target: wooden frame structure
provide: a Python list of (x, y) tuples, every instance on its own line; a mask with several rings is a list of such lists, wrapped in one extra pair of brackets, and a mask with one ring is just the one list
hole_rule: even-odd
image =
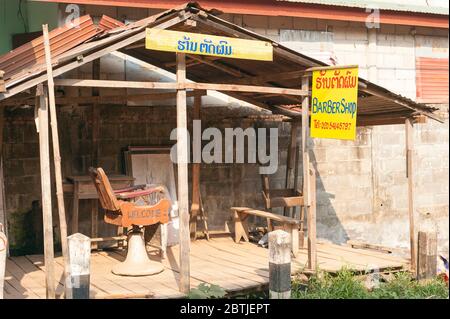
[[(131, 26), (116, 29), (105, 37), (88, 42), (55, 57), (51, 56), (49, 41), (45, 40), (46, 64), (34, 66), (26, 75), (22, 73), (10, 74), (5, 78), (6, 92), (0, 94), (0, 106), (22, 104), (30, 100), (29, 95), (15, 100), (10, 97), (37, 86), (35, 106), (38, 110), (44, 230), (47, 298), (55, 298), (55, 286), (52, 222), (48, 113), (50, 106), (58, 204), (65, 261), (68, 256), (65, 246), (67, 234), (62, 189), (56, 111), (55, 106), (59, 103), (77, 103), (77, 98), (59, 102), (54, 93), (54, 87), (129, 88), (168, 90), (167, 93), (147, 94), (137, 98), (143, 98), (176, 96), (178, 161), (178, 193), (180, 224), (180, 291), (188, 294), (190, 287), (190, 220), (187, 155), (188, 139), (182, 130), (187, 129), (187, 96), (196, 96), (195, 118), (199, 117), (201, 106), (200, 96), (205, 94), (205, 90), (216, 90), (276, 113), (290, 117), (293, 124), (286, 177), (286, 188), (298, 189), (298, 169), (301, 156), (303, 164), (302, 181), (303, 212), (308, 218), (308, 269), (317, 269), (316, 242), (316, 216), (315, 187), (316, 173), (310, 164), (308, 144), (309, 134), (310, 92), (309, 75), (310, 67), (325, 67), (322, 63), (274, 43), (275, 63), (249, 63), (253, 69), (261, 67), (260, 73), (251, 72), (239, 61), (222, 62), (205, 57), (198, 57), (177, 53), (175, 64), (171, 54), (154, 52), (147, 54), (143, 48), (146, 27), (167, 28), (202, 32), (205, 28), (216, 34), (231, 35), (238, 37), (269, 40), (218, 18), (193, 3), (137, 22)], [(406, 123), (411, 237), (411, 251), (413, 264), (415, 259), (415, 243), (412, 171), (412, 119), (420, 115), (440, 120), (432, 113), (434, 109), (403, 98), (371, 83), (361, 79), (359, 105), (361, 109), (359, 125), (374, 125)], [(172, 83), (104, 80), (94, 79), (52, 79), (90, 62), (94, 62), (107, 54), (118, 50), (176, 73), (176, 82)], [(194, 193), (192, 210), (199, 210), (200, 165), (194, 165)], [(79, 102), (96, 104), (112, 100), (125, 101), (123, 97), (101, 97), (94, 92), (93, 96), (78, 98)], [(218, 73), (223, 75), (219, 84), (214, 78)], [(204, 68), (208, 68), (212, 76), (204, 76)], [(301, 147), (300, 149), (298, 132), (301, 127)], [(291, 71), (294, 66), (303, 69)], [(289, 177), (295, 175), (292, 185)], [(42, 85), (46, 80), (48, 89)], [(213, 83), (205, 83), (205, 78)], [(188, 78), (198, 82), (189, 82)]]

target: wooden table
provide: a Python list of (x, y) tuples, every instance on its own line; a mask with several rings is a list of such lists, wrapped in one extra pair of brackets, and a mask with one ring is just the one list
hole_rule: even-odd
[[(78, 232), (79, 212), (79, 200), (91, 200), (92, 205), (91, 224), (91, 239), (93, 243), (93, 249), (97, 248), (97, 241), (103, 241), (103, 239), (98, 237), (98, 194), (90, 176), (88, 175), (81, 176), (73, 176), (67, 177), (63, 185), (64, 195), (73, 196), (73, 203), (71, 219), (71, 234)], [(108, 177), (113, 189), (119, 189), (128, 187), (133, 185), (134, 177), (125, 175), (109, 175)]]

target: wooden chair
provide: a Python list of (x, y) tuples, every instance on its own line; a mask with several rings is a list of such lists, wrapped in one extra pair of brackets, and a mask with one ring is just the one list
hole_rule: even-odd
[[(300, 228), (299, 235), (299, 246), (303, 248), (304, 242), (304, 211), (303, 209), (304, 205), (304, 201), (303, 194), (296, 189), (292, 188), (276, 189), (270, 189), (269, 177), (266, 175), (262, 175), (262, 193), (266, 210), (272, 213), (272, 208), (284, 208), (284, 214), (287, 215), (288, 209), (298, 207), (300, 208), (300, 212), (298, 220), (298, 224)], [(272, 231), (273, 227), (270, 220), (268, 220), (268, 231)], [(291, 215), (288, 217), (296, 217)]]
[[(273, 220), (280, 223), (283, 229), (291, 234), (292, 244), (292, 252), (295, 258), (298, 254), (299, 248), (299, 227), (300, 221), (293, 218), (272, 213), (259, 210), (253, 209), (246, 207), (231, 207), (232, 215), (235, 231), (235, 242), (239, 243), (241, 239), (247, 242), (249, 241), (249, 236), (247, 220), (250, 215), (266, 218), (267, 222), (271, 225)], [(273, 226), (268, 226), (270, 228)], [(270, 231), (273, 229), (268, 229)]]
[(155, 205), (149, 205), (139, 206), (129, 200), (152, 194), (158, 192), (163, 193), (163, 187), (158, 187), (150, 189), (142, 189), (142, 185), (121, 190), (113, 191), (109, 181), (105, 173), (102, 168), (89, 168), (90, 174), (97, 191), (100, 203), (105, 212), (104, 219), (106, 223), (112, 224), (121, 227), (133, 227), (128, 236), (128, 253), (125, 261), (112, 269), (113, 273), (118, 275), (137, 276), (154, 274), (163, 271), (163, 266), (159, 263), (153, 262), (148, 258), (141, 226), (146, 226), (158, 223), (166, 224), (169, 220), (169, 213), (171, 205), (170, 201), (165, 198), (161, 199)]

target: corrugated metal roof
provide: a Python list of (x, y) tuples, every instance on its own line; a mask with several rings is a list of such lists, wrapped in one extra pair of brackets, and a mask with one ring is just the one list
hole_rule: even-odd
[(105, 15), (104, 14), (98, 24), (98, 27), (103, 30), (111, 30), (116, 28), (125, 26), (125, 24), (120, 21), (117, 20)]
[(449, 15), (449, 7), (427, 5), (427, 2), (424, 0), (422, 5), (416, 4), (412, 4), (411, 1), (402, 1), (402, 3), (398, 3), (401, 1), (396, 1), (368, 0), (276, 0), (282, 2), (293, 2), (300, 3), (315, 4), (337, 6), (353, 7), (358, 8), (379, 8), (380, 10), (401, 11), (413, 12), (422, 13), (432, 14)]
[[(191, 3), (186, 6), (146, 18), (129, 25), (115, 28), (100, 34), (94, 33), (89, 40), (70, 49), (65, 45), (54, 61), (54, 76), (58, 76), (114, 51), (120, 51), (142, 61), (149, 63), (173, 73), (175, 72), (174, 53), (149, 50), (144, 48), (145, 27), (154, 27), (208, 34), (272, 42), (274, 49), (274, 58), (272, 62), (220, 58), (210, 59), (206, 57), (199, 62), (198, 58), (187, 56), (188, 70), (187, 75), (189, 80), (207, 83), (244, 83), (261, 81), (260, 85), (298, 89), (300, 85), (299, 75), (294, 73), (301, 72), (308, 68), (328, 65), (323, 62), (290, 49), (265, 37), (219, 18), (204, 10), (195, 3)], [(432, 112), (437, 109), (412, 101), (361, 78), (360, 81), (365, 88), (360, 91), (358, 96), (360, 125), (391, 124), (402, 122), (406, 117), (421, 113), (436, 119)], [(302, 103), (300, 97), (281, 95), (253, 93), (222, 92), (228, 95), (270, 110), (274, 113), (293, 117), (301, 115), (295, 108), (286, 109), (282, 106)], [(46, 81), (46, 68), (44, 62), (23, 69), (24, 77), (6, 80), (7, 93), (0, 93), (0, 101)], [(287, 74), (291, 77), (274, 78), (279, 73)], [(10, 63), (16, 64), (17, 56), (9, 59)], [(184, 24), (187, 19), (195, 21), (195, 23)], [(0, 60), (5, 59), (4, 55)]]
[[(45, 55), (43, 41), (43, 35), (7, 53), (0, 57), (0, 70), (5, 71), (4, 78), (6, 81), (24, 76), (36, 66), (45, 63)], [(95, 26), (90, 16), (86, 16), (80, 17), (77, 25), (65, 25), (49, 32), (50, 45), (51, 45), (52, 58), (56, 58), (62, 54), (102, 32), (102, 31)]]

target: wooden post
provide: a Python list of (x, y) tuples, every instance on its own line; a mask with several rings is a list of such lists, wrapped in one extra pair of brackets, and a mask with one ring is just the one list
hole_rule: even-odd
[[(196, 163), (196, 160), (192, 164), (192, 200), (190, 222), (190, 232), (192, 235), (193, 240), (196, 240), (197, 234), (197, 222), (200, 211), (200, 163)], [(193, 117), (192, 115), (193, 120), (199, 120), (200, 118), (201, 100), (201, 96), (195, 96), (194, 99)], [(193, 147), (193, 153), (196, 152), (198, 147)], [(201, 144), (200, 146), (200, 152), (201, 150)], [(193, 156), (195, 158), (197, 154)], [(193, 130), (192, 135), (194, 136)]]
[(437, 273), (437, 232), (421, 232), (421, 230), (418, 234), (418, 255), (417, 278), (418, 280), (425, 279), (430, 279), (435, 277)]
[(51, 130), (54, 162), (56, 186), (56, 192), (59, 217), (59, 224), (61, 240), (61, 244), (64, 263), (65, 293), (66, 298), (71, 298), (71, 290), (69, 278), (69, 260), (67, 242), (67, 226), (65, 209), (63, 188), (61, 166), (61, 162), (57, 116), (55, 101), (54, 86), (51, 58), (50, 43), (47, 25), (43, 25), (43, 31), (45, 55), (47, 69), (48, 95), (51, 123)]
[[(92, 154), (91, 152), (92, 160), (92, 166), (97, 167), (98, 165), (98, 141), (100, 133), (100, 122), (99, 124), (100, 116), (100, 106), (95, 103), (92, 106)], [(98, 238), (98, 208), (98, 199), (92, 199), (91, 202), (91, 238)], [(97, 59), (92, 62), (92, 76), (93, 80), (100, 80), (100, 59)], [(99, 88), (92, 87), (92, 96), (100, 96)], [(98, 249), (98, 242), (91, 242), (91, 249)]]
[(36, 105), (40, 107), (38, 108), (39, 132), (40, 163), (41, 183), (42, 208), (43, 218), (44, 252), (46, 281), (46, 297), (50, 299), (55, 299), (55, 279), (53, 231), (52, 214), (51, 186), (50, 165), (48, 121), (48, 101), (42, 84), (38, 85), (36, 90), (37, 98)]
[(409, 221), (410, 243), (411, 267), (411, 271), (417, 276), (416, 242), (415, 229), (415, 224), (414, 217), (415, 213), (414, 200), (414, 190), (413, 167), (413, 154), (414, 150), (413, 143), (413, 119), (409, 117), (405, 122), (406, 149), (406, 171), (408, 182), (408, 205)]
[[(291, 122), (291, 128), (289, 145), (287, 157), (286, 172), (285, 188), (287, 189), (292, 188), (291, 183), (291, 176), (293, 172), (295, 167), (296, 158), (297, 144), (297, 127), (298, 127), (296, 122)], [(284, 214), (286, 217), (288, 213), (291, 218), (293, 214), (293, 210), (289, 207), (284, 207)]]
[[(306, 215), (308, 219), (308, 256), (312, 256), (316, 253), (310, 250), (315, 248), (315, 243), (311, 245), (311, 237), (310, 218), (311, 213), (310, 208), (311, 203), (310, 198), (310, 180), (308, 140), (309, 136), (309, 96), (304, 96), (302, 102), (302, 169), (302, 193), (304, 201), (304, 204), (300, 213), (300, 218), (303, 219)], [(302, 90), (309, 91), (309, 76), (304, 76), (302, 79)], [(303, 246), (304, 236), (304, 227), (302, 223), (300, 232), (299, 234), (301, 242), (300, 244)], [(314, 266), (314, 263), (309, 259), (310, 266)], [(314, 228), (315, 228), (315, 219), (314, 221)], [(314, 234), (313, 233), (315, 239), (315, 233)]]
[(7, 247), (8, 247), (7, 240), (6, 236), (4, 232), (3, 226), (0, 222), (0, 299), (3, 299), (4, 286), (4, 282), (6, 265)]
[[(180, 227), (180, 234), (179, 238), (180, 242), (180, 292), (187, 294), (190, 290), (190, 243), (189, 220), (189, 210), (188, 203), (189, 199), (188, 188), (188, 158), (187, 153), (188, 147), (187, 126), (186, 89), (177, 89), (177, 161), (178, 195), (178, 199)], [(185, 54), (177, 53), (176, 55), (177, 69), (176, 74), (177, 84), (184, 84), (186, 80), (186, 71)]]
[(282, 230), (276, 230), (269, 233), (268, 237), (269, 255), (269, 299), (290, 299), (291, 295), (291, 238), (290, 234)]
[(80, 233), (69, 235), (68, 240), (70, 258), (70, 278), (73, 289), (72, 294), (72, 299), (89, 299), (90, 277), (90, 259), (91, 245), (90, 238)]
[(316, 174), (314, 168), (311, 167), (309, 172), (310, 178), (310, 195), (311, 205), (308, 209), (307, 223), (308, 223), (307, 230), (308, 228), (308, 267), (310, 270), (317, 271), (317, 258), (316, 235)]
[[(303, 171), (303, 187), (304, 207), (310, 207), (309, 190), (310, 190), (309, 183), (309, 158), (308, 143), (307, 143), (309, 136), (309, 96), (304, 96), (302, 102), (302, 149)], [(309, 91), (309, 77), (305, 75), (302, 79), (302, 90)]]

